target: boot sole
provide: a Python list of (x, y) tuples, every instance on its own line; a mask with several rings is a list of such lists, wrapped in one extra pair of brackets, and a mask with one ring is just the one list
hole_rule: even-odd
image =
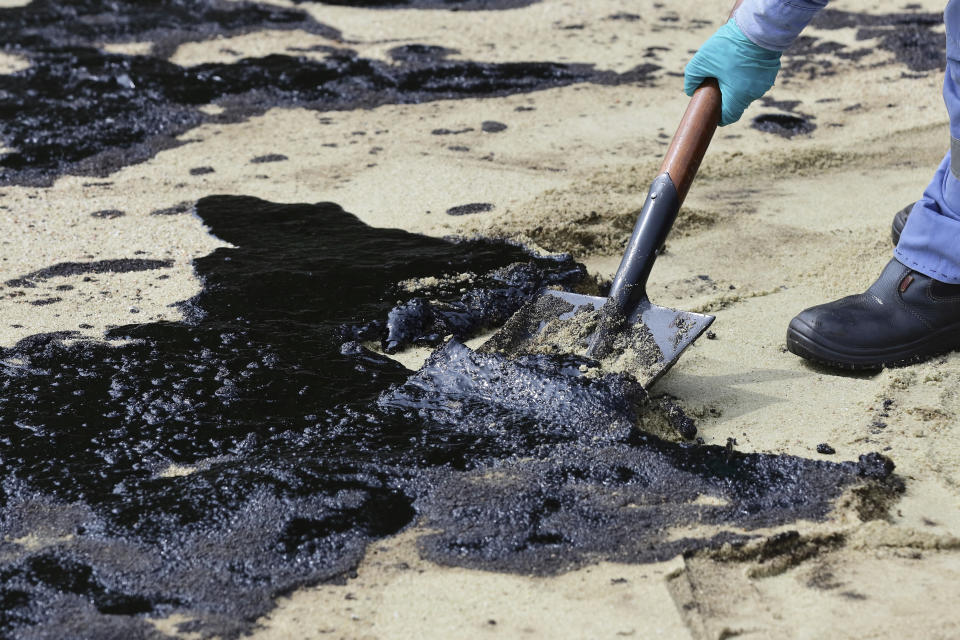
[(914, 342), (883, 349), (860, 349), (852, 351), (818, 337), (812, 327), (805, 322), (794, 319), (790, 324), (787, 331), (787, 347), (790, 352), (805, 359), (835, 368), (851, 370), (874, 370), (886, 367), (896, 367), (905, 366), (927, 360), (936, 356), (960, 349), (960, 322), (943, 328), (934, 333)]

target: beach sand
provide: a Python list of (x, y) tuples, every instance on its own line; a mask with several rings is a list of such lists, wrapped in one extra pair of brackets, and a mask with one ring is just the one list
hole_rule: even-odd
[[(820, 52), (833, 75), (798, 70), (783, 76), (769, 95), (779, 104), (754, 104), (739, 124), (719, 130), (651, 280), (649, 297), (660, 304), (716, 314), (715, 339), (698, 341), (656, 386), (696, 418), (702, 439), (716, 445), (735, 437), (737, 449), (847, 460), (872, 450), (892, 457), (907, 489), (885, 519), (863, 522), (843, 499), (827, 522), (796, 522), (797, 551), (778, 564), (724, 550), (649, 565), (597, 564), (554, 577), (528, 577), (437, 566), (418, 558), (416, 526), (372, 545), (354, 577), (341, 584), (305, 588), (278, 599), (277, 608), (260, 622), (256, 638), (636, 637), (641, 638), (948, 638), (960, 636), (960, 611), (955, 607), (960, 562), (960, 353), (919, 365), (867, 374), (845, 374), (808, 364), (785, 350), (785, 325), (802, 308), (866, 289), (891, 257), (890, 224), (894, 212), (918, 198), (950, 142), (940, 93), (942, 70), (912, 71), (872, 39), (857, 41), (855, 28), (808, 29), (807, 36), (870, 51), (854, 59)], [(0, 187), (1, 282), (63, 262), (126, 259), (169, 260), (162, 282), (138, 272), (98, 274), (92, 283), (71, 275), (44, 280), (26, 296), (0, 291), (0, 344), (7, 346), (38, 332), (73, 331), (98, 339), (111, 324), (180, 318), (174, 304), (200, 291), (190, 262), (223, 244), (190, 215), (150, 215), (211, 194), (243, 194), (278, 202), (336, 202), (369, 224), (438, 236), (476, 234), (517, 239), (549, 251), (569, 251), (599, 278), (611, 278), (635, 216), (686, 103), (678, 75), (695, 48), (725, 20), (728, 1), (682, 0), (659, 6), (618, 0), (546, 1), (507, 11), (372, 10), (308, 3), (296, 5), (337, 30), (365, 57), (386, 59), (389, 48), (414, 42), (456, 49), (455, 58), (495, 62), (548, 60), (589, 63), (621, 73), (647, 62), (658, 65), (653, 86), (582, 84), (501, 98), (454, 100), (325, 113), (277, 108), (243, 122), (204, 125), (183, 135), (183, 144), (103, 178), (64, 175), (49, 187)], [(288, 30), (181, 45), (172, 58), (183, 65), (265, 54), (294, 45), (332, 44), (319, 36)], [(760, 114), (788, 114), (787, 109), (817, 126), (790, 139), (749, 127)], [(833, 9), (876, 15), (903, 10), (900, 1), (834, 0)], [(469, 203), (491, 203), (490, 212), (451, 217), (446, 210)], [(24, 60), (0, 56), (0, 73), (14, 73)], [(398, 356), (409, 367), (426, 357), (422, 349)], [(285, 154), (286, 162), (251, 164), (252, 157)], [(943, 3), (922, 0), (922, 11), (940, 12)], [(834, 446), (834, 457), (816, 453), (820, 442)], [(507, 125), (501, 132), (483, 131), (488, 120)], [(190, 175), (194, 167), (212, 167), (210, 174)], [(156, 623), (173, 632), (176, 620)]]

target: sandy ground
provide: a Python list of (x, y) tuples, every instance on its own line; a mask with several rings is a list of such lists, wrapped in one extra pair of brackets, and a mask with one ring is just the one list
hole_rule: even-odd
[[(770, 94), (779, 101), (800, 100), (797, 110), (815, 117), (816, 131), (788, 140), (748, 128), (750, 117), (779, 110), (755, 104), (741, 124), (720, 130), (651, 282), (650, 297), (662, 304), (717, 314), (716, 339), (699, 341), (658, 385), (698, 419), (701, 434), (709, 444), (736, 438), (738, 449), (815, 456), (818, 442), (834, 445), (837, 460), (876, 450), (893, 458), (908, 490), (886, 521), (863, 523), (841, 502), (829, 522), (795, 525), (814, 552), (788, 565), (773, 568), (724, 552), (652, 565), (599, 564), (555, 578), (531, 578), (433, 566), (416, 556), (417, 528), (372, 546), (355, 579), (291, 593), (262, 623), (261, 638), (551, 637), (724, 638), (734, 637), (947, 638), (960, 636), (960, 540), (959, 355), (869, 375), (845, 375), (811, 366), (785, 351), (784, 334), (789, 318), (805, 307), (865, 289), (890, 257), (889, 224), (893, 213), (918, 197), (949, 143), (938, 72), (910, 74), (879, 49), (858, 61), (834, 59), (835, 76), (781, 81)], [(507, 12), (379, 11), (301, 4), (319, 20), (339, 29), (362, 55), (381, 58), (396, 44), (419, 43), (458, 49), (462, 58), (488, 61), (571, 60), (621, 72), (650, 60), (662, 67), (654, 87), (582, 85), (497, 99), (453, 101), (332, 113), (277, 109), (243, 123), (200, 127), (183, 136), (188, 143), (103, 179), (64, 176), (49, 188), (0, 188), (0, 282), (64, 261), (136, 258), (173, 260), (166, 281), (134, 273), (51, 279), (19, 298), (0, 291), (0, 345), (40, 332), (73, 329), (97, 338), (109, 325), (179, 317), (171, 305), (199, 290), (189, 262), (220, 245), (193, 216), (149, 213), (216, 193), (252, 195), (280, 202), (333, 200), (371, 224), (437, 235), (485, 233), (524, 239), (550, 250), (570, 250), (598, 276), (610, 277), (663, 150), (686, 104), (677, 74), (693, 50), (724, 20), (727, 0), (678, 0), (658, 9), (626, 0), (548, 1)], [(181, 46), (172, 59), (182, 65), (278, 52), (293, 45), (331, 44), (307, 33), (266, 33)], [(836, 9), (877, 13), (902, 9), (900, 1), (834, 0)], [(447, 208), (473, 202), (493, 203), (493, 212), (457, 217), (444, 215)], [(810, 31), (808, 35), (857, 46), (854, 29)], [(251, 158), (272, 153), (288, 155), (288, 162), (251, 164)], [(0, 73), (14, 73), (25, 61), (0, 56)], [(484, 133), (479, 124), (491, 119), (508, 125), (502, 133)], [(606, 19), (619, 11), (641, 14), (633, 23)], [(438, 128), (473, 130), (459, 135), (431, 135)], [(923, 0), (924, 11), (940, 11), (943, 3)], [(189, 169), (211, 166), (215, 172), (193, 177)], [(104, 210), (123, 211), (118, 218), (90, 216)], [(407, 353), (403, 361), (414, 366), (423, 353)], [(63, 298), (56, 304), (28, 304), (51, 297)], [(176, 620), (157, 623), (173, 630)]]

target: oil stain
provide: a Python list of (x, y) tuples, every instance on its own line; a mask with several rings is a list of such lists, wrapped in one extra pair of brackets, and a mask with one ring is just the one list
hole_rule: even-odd
[[(370, 541), (399, 531), (416, 519), (436, 532), (420, 540), (423, 555), (441, 564), (547, 575), (600, 559), (645, 562), (746, 538), (723, 527), (751, 528), (825, 517), (837, 497), (850, 486), (891, 495), (899, 488), (890, 461), (874, 453), (840, 464), (782, 455), (743, 454), (728, 448), (666, 442), (638, 430), (646, 394), (628, 375), (585, 376), (582, 359), (546, 355), (514, 358), (472, 352), (460, 341), (503, 320), (545, 285), (570, 289), (585, 273), (569, 256), (534, 256), (521, 247), (494, 241), (453, 242), (367, 226), (334, 204), (279, 205), (248, 197), (220, 196), (201, 199), (195, 210), (215, 235), (231, 245), (194, 262), (204, 290), (182, 306), (187, 321), (127, 325), (108, 332), (120, 346), (82, 340), (70, 332), (29, 337), (0, 354), (0, 635), (12, 637), (158, 637), (146, 617), (185, 616), (182, 631), (236, 638), (273, 607), (273, 598), (303, 585), (349, 579)], [(371, 340), (393, 349), (410, 343), (440, 346), (416, 374), (368, 348)], [(716, 535), (677, 537), (670, 532), (696, 523), (716, 526)], [(172, 466), (190, 473), (165, 473)]]
[(172, 267), (173, 260), (162, 260), (122, 258), (85, 262), (62, 262), (20, 276), (6, 281), (5, 286), (13, 288), (34, 288), (37, 283), (58, 277), (66, 277), (87, 274), (116, 273), (123, 273), (152, 270)]
[(921, 74), (945, 68), (946, 44), (942, 30), (944, 13), (918, 11), (878, 14), (857, 13), (828, 8), (820, 11), (811, 23), (812, 27), (823, 30), (856, 29), (855, 39), (859, 42), (875, 40), (870, 46), (863, 46), (853, 49), (844, 44), (802, 34), (784, 54), (782, 77), (787, 78), (796, 75), (803, 75), (812, 80), (819, 76), (836, 75), (835, 63), (837, 59), (857, 61), (878, 49), (892, 54), (892, 60), (905, 65), (910, 71)]
[(490, 203), (470, 203), (468, 204), (460, 205), (450, 208), (446, 211), (447, 215), (456, 216), (468, 215), (491, 212), (494, 208), (494, 205)]
[(786, 114), (761, 114), (753, 119), (751, 126), (753, 128), (766, 133), (771, 133), (786, 138), (791, 138), (797, 135), (809, 134), (816, 129), (816, 125), (812, 123), (809, 119), (804, 117)]
[(91, 216), (96, 218), (111, 219), (124, 216), (125, 212), (121, 210), (111, 209), (107, 210), (102, 210), (96, 211), (90, 214)]
[(254, 164), (258, 164), (280, 162), (286, 161), (290, 158), (283, 154), (268, 154), (266, 155), (258, 156), (251, 159), (250, 162)]
[(864, 14), (825, 8), (813, 21), (813, 26), (823, 29), (857, 28), (856, 39), (860, 41), (877, 38), (879, 47), (893, 54), (896, 60), (904, 64), (912, 71), (944, 70), (945, 65), (946, 41), (940, 29), (943, 25), (943, 12), (911, 12), (880, 14)]
[[(647, 63), (622, 74), (600, 70), (591, 65), (542, 62), (495, 64), (445, 59), (445, 54), (427, 46), (406, 45), (397, 64), (363, 58), (347, 47), (310, 47), (327, 55), (323, 60), (275, 54), (226, 64), (212, 63), (183, 68), (165, 59), (180, 42), (266, 29), (301, 29), (342, 42), (338, 31), (316, 22), (299, 10), (220, 0), (171, 0), (145, 5), (133, 0), (86, 0), (80, 3), (35, 2), (25, 7), (0, 9), (0, 39), (31, 61), (31, 67), (11, 75), (0, 75), (0, 144), (15, 151), (0, 156), (0, 184), (48, 185), (61, 173), (104, 176), (123, 166), (145, 160), (162, 150), (183, 144), (176, 137), (206, 122), (227, 123), (241, 121), (276, 107), (300, 107), (327, 111), (530, 92), (583, 82), (649, 84), (658, 66)], [(153, 41), (152, 56), (110, 54), (98, 49), (102, 42)], [(213, 102), (224, 109), (215, 116), (199, 108)]]
[[(220, 36), (233, 36), (260, 30), (300, 30), (333, 39), (340, 39), (340, 32), (334, 28), (318, 23), (301, 11), (247, 1), (211, 0), (154, 0), (148, 3), (129, 0), (79, 0), (68, 2), (46, 0), (21, 7), (0, 7), (0, 42), (28, 55), (49, 47), (92, 46), (96, 43), (153, 42), (151, 55), (158, 58), (170, 57), (181, 43), (202, 41)], [(130, 84), (121, 78), (120, 84)]]
[(358, 7), (374, 9), (445, 9), (455, 11), (502, 10), (519, 8), (536, 4), (540, 0), (292, 0), (297, 4), (312, 2), (319, 4)]

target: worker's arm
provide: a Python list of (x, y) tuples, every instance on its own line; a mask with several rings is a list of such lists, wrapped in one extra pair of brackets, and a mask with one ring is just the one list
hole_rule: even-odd
[(826, 5), (828, 0), (739, 0), (735, 6), (730, 19), (699, 50), (686, 67), (684, 90), (690, 96), (702, 83), (704, 79), (712, 77), (718, 80), (722, 95), (721, 127), (738, 121), (749, 104), (763, 95), (772, 87), (780, 66), (781, 52), (789, 47), (818, 11)]

